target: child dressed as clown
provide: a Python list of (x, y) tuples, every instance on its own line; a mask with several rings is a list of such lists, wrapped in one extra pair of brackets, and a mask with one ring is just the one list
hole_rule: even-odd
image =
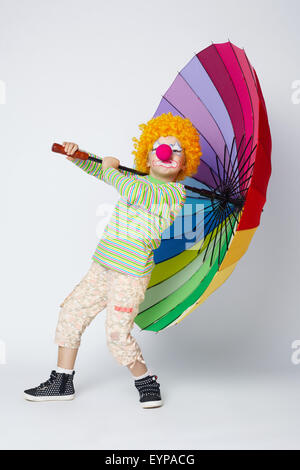
[(73, 381), (75, 361), (83, 332), (100, 311), (106, 309), (105, 329), (108, 348), (118, 363), (128, 367), (134, 379), (134, 384), (139, 393), (139, 400), (143, 408), (162, 406), (162, 402), (158, 377), (149, 370), (144, 359), (139, 345), (131, 333), (140, 304), (144, 298), (154, 265), (153, 252), (160, 245), (162, 232), (170, 226), (182, 208), (186, 199), (185, 186), (179, 182), (197, 171), (200, 160), (201, 152), (198, 133), (189, 119), (167, 113), (152, 119), (147, 123), (139, 126), (142, 131), (139, 141), (133, 137), (136, 169), (148, 174), (142, 177), (123, 170), (118, 170), (119, 160), (112, 157), (104, 157), (101, 164), (77, 159), (71, 156), (79, 149), (75, 143), (64, 142), (64, 148), (69, 160), (87, 173), (108, 184), (114, 186), (120, 195), (111, 217), (93, 255), (91, 264), (85, 276), (61, 304), (54, 342), (58, 345), (58, 355), (57, 368), (51, 372), (50, 378), (36, 387), (24, 391), (25, 399), (33, 401), (62, 400), (74, 399), (75, 394)]

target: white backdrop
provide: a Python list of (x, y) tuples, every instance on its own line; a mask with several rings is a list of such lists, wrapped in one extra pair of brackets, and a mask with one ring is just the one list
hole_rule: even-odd
[[(134, 448), (139, 447), (196, 448), (298, 446), (293, 433), (299, 426), (299, 399), (291, 400), (299, 385), (300, 366), (292, 363), (292, 342), (300, 338), (299, 299), (299, 159), (300, 78), (298, 21), (300, 8), (298, 0), (235, 1), (169, 0), (136, 1), (56, 0), (0, 0), (0, 66), (1, 246), (1, 304), (0, 339), (6, 354), (6, 364), (0, 365), (1, 392), (9, 404), (2, 409), (9, 412), (0, 444), (3, 448)], [(158, 334), (134, 330), (148, 364), (159, 376), (170, 401), (155, 416), (136, 413), (137, 401), (127, 369), (121, 368), (106, 350), (103, 311), (84, 335), (76, 368), (78, 388), (82, 392), (74, 406), (81, 419), (90, 419), (98, 409), (101, 432), (94, 434), (87, 425), (82, 436), (71, 430), (69, 438), (50, 431), (46, 441), (41, 437), (39, 420), (44, 413), (54, 431), (61, 416), (74, 419), (70, 405), (53, 414), (56, 405), (39, 407), (22, 401), (22, 391), (46, 378), (56, 362), (56, 349), (53, 340), (60, 303), (87, 271), (104, 222), (99, 213), (100, 204), (107, 203), (108, 214), (119, 195), (114, 189), (90, 176), (50, 150), (52, 142), (75, 141), (82, 148), (102, 156), (115, 155), (123, 164), (133, 166), (132, 137), (139, 136), (138, 124), (151, 118), (161, 98), (181, 68), (198, 52), (213, 42), (225, 42), (229, 39), (236, 45), (244, 48), (259, 77), (268, 111), (273, 143), (272, 173), (261, 223), (246, 254), (227, 282), (179, 325)], [(132, 434), (110, 425), (109, 417), (120, 406), (116, 419), (124, 412), (142, 421), (132, 423)], [(198, 425), (194, 422), (192, 409), (183, 409), (182, 397), (188, 395), (191, 407), (200, 400), (207, 411), (207, 423), (200, 407)], [(250, 399), (254, 433), (247, 435), (243, 411)], [(169, 433), (162, 425), (156, 439), (150, 429), (157, 426), (157, 416), (161, 416)], [(254, 382), (259, 389), (268, 377), (271, 385), (262, 392), (249, 392)], [(147, 421), (150, 430), (143, 442), (137, 429)], [(105, 411), (98, 408), (104, 399), (101, 393), (108, 393)], [(268, 402), (275, 389), (278, 393), (278, 402)], [(177, 427), (171, 420), (176, 408), (178, 415)], [(223, 415), (225, 389), (228, 417)], [(19, 426), (10, 428), (12, 413)], [(247, 380), (245, 388), (238, 389), (242, 377)], [(267, 426), (259, 437), (256, 427)], [(275, 419), (274, 409), (283, 413)], [(229, 421), (233, 427), (228, 435)]]

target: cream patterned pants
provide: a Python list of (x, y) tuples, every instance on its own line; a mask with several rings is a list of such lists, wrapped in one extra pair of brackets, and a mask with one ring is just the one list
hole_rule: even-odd
[(55, 343), (63, 347), (77, 349), (80, 345), (82, 333), (100, 311), (106, 308), (106, 318), (105, 323), (106, 337), (108, 348), (119, 364), (133, 367), (137, 360), (145, 364), (140, 348), (130, 332), (134, 325), (134, 319), (139, 310), (139, 305), (143, 300), (151, 276), (151, 272), (144, 277), (137, 277), (111, 269), (97, 262), (93, 261), (87, 273), (62, 303), (55, 335)]

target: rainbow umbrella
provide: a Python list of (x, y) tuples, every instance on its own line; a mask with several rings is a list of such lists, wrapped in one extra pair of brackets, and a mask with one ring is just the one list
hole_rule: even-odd
[(185, 204), (170, 228), (163, 233), (161, 245), (154, 251), (154, 266), (146, 293), (134, 322), (142, 329), (158, 332), (179, 322), (194, 310), (216, 290), (231, 275), (239, 260), (245, 253), (260, 222), (261, 213), (266, 200), (266, 191), (271, 172), (271, 138), (266, 108), (258, 78), (244, 51), (228, 41), (222, 44), (214, 44), (195, 55), (178, 74), (170, 87), (163, 96), (153, 117), (166, 113), (189, 118), (198, 131), (203, 154), (196, 174), (180, 182), (186, 185), (187, 196)]

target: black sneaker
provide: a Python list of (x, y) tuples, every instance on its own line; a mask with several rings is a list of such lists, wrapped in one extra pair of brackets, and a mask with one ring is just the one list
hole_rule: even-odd
[(160, 385), (157, 381), (158, 376), (154, 375), (148, 375), (147, 377), (134, 381), (136, 387), (139, 393), (141, 406), (144, 408), (149, 408), (158, 407), (162, 405), (162, 401), (160, 391)]
[(75, 397), (75, 392), (73, 383), (73, 379), (75, 372), (74, 370), (72, 374), (57, 373), (54, 369), (51, 373), (50, 378), (45, 382), (34, 388), (30, 389), (24, 391), (24, 399), (31, 401), (39, 401), (62, 400), (71, 400)]

